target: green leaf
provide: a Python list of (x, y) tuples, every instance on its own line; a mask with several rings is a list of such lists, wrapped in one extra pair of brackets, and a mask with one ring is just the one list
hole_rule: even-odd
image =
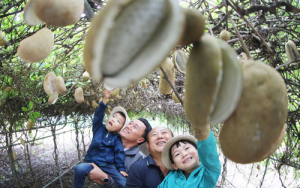
[(35, 118), (31, 115), (28, 117), (33, 121), (31, 122), (35, 122)]
[(72, 82), (67, 82), (65, 85), (66, 87), (72, 84)]
[(22, 107), (23, 112), (24, 111), (28, 111), (29, 110), (25, 107)]
[(41, 116), (39, 112), (38, 112), (33, 112), (33, 116), (36, 118), (42, 117)]
[(29, 103), (29, 109), (30, 111), (33, 107), (33, 102), (31, 100)]

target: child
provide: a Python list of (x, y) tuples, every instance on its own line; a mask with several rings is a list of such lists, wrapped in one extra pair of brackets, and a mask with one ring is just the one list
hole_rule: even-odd
[(158, 187), (159, 188), (183, 187), (190, 188), (195, 187), (200, 188), (214, 188), (218, 180), (221, 170), (221, 166), (218, 155), (216, 147), (216, 142), (214, 137), (212, 131), (210, 131), (210, 135), (206, 140), (202, 141), (197, 141), (193, 136), (189, 135), (182, 135), (171, 138), (165, 145), (163, 149), (162, 157), (162, 161), (166, 168), (170, 170), (167, 176)]
[(104, 95), (104, 99), (100, 102), (98, 107), (94, 115), (92, 132), (93, 130), (93, 137), (92, 142), (89, 148), (85, 157), (85, 163), (80, 164), (75, 167), (74, 171), (74, 175), (73, 188), (84, 188), (84, 182), (86, 177), (93, 168), (94, 167), (88, 163), (94, 163), (98, 166), (106, 173), (114, 179), (120, 188), (125, 187), (127, 174), (124, 162), (124, 158), (125, 156), (123, 146), (120, 137), (117, 133), (121, 130), (123, 126), (130, 122), (130, 120), (125, 109), (119, 106), (114, 108), (107, 120), (106, 125), (103, 124), (103, 119), (105, 114), (106, 104), (108, 98), (111, 92), (105, 89)]

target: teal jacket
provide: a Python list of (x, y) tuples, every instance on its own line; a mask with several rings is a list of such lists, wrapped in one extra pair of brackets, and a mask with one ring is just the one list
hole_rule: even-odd
[(214, 137), (212, 131), (211, 131), (209, 136), (206, 140), (202, 141), (197, 141), (197, 147), (199, 158), (201, 162), (199, 167), (193, 171), (187, 179), (186, 178), (181, 170), (171, 170), (163, 181), (157, 188), (192, 188), (190, 187), (197, 188), (214, 188), (218, 180), (221, 170), (221, 165), (217, 151), (215, 138)]

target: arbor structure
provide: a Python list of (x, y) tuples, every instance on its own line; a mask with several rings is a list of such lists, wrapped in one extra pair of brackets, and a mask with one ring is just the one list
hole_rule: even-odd
[[(24, 144), (28, 160), (30, 166), (30, 143), (35, 143), (35, 132), (40, 128), (49, 127), (55, 142), (59, 122), (63, 124), (72, 123), (78, 136), (77, 141), (78, 150), (82, 150), (80, 146), (80, 125), (85, 126), (84, 121), (91, 118), (95, 108), (92, 104), (100, 100), (104, 86), (89, 80), (84, 82), (82, 75), (85, 70), (82, 56), (86, 33), (90, 26), (90, 22), (86, 12), (76, 24), (64, 27), (48, 27), (55, 35), (54, 47), (51, 53), (45, 60), (35, 63), (27, 63), (20, 59), (16, 53), (20, 41), (32, 35), (45, 26), (44, 24), (37, 26), (29, 26), (24, 23), (22, 12), (27, 1), (23, 0), (1, 0), (0, 5), (0, 14), (1, 30), (5, 35), (6, 44), (0, 47), (0, 131), (1, 157), (8, 156), (7, 160), (1, 162), (0, 166), (9, 166), (17, 186), (23, 187), (19, 181), (22, 176), (18, 169), (18, 163), (14, 158), (15, 153), (14, 148), (17, 144)], [(267, 160), (267, 165), (270, 160), (280, 174), (285, 173), (282, 167), (287, 166), (293, 167), (298, 178), (300, 166), (300, 128), (299, 124), (300, 112), (299, 89), (300, 85), (299, 68), (300, 56), (289, 62), (285, 51), (285, 45), (288, 40), (292, 40), (296, 46), (300, 46), (299, 32), (300, 14), (300, 7), (299, 2), (294, 0), (286, 1), (266, 1), (262, 0), (242, 1), (225, 0), (221, 1), (202, 0), (179, 0), (180, 6), (193, 8), (199, 10), (206, 19), (207, 32), (218, 38), (222, 30), (229, 31), (231, 38), (227, 41), (241, 57), (242, 52), (277, 69), (284, 79), (288, 89), (289, 109), (286, 125), (287, 129), (284, 141), (280, 148)], [(181, 103), (174, 103), (170, 95), (161, 95), (158, 88), (159, 78), (159, 68), (152, 73), (131, 87), (121, 89), (119, 97), (110, 101), (111, 106), (121, 105), (134, 114), (146, 112), (154, 118), (162, 113), (174, 127), (178, 129), (188, 125)], [(52, 71), (64, 78), (68, 90), (66, 94), (60, 95), (58, 101), (52, 105), (48, 103), (49, 96), (43, 91), (43, 82), (45, 75)], [(182, 98), (184, 94), (184, 85), (185, 75), (176, 70), (176, 78), (174, 89)], [(87, 0), (88, 5), (94, 12), (98, 12), (105, 5), (107, 1), (95, 0)], [(84, 91), (85, 102), (81, 104), (76, 103), (73, 95), (76, 87), (82, 87)], [(35, 119), (35, 128), (26, 127), (29, 118)], [(181, 49), (190, 52), (191, 46), (177, 46), (176, 49)], [(37, 175), (30, 167), (34, 182)], [(218, 133), (221, 125), (212, 127)], [(82, 159), (82, 153), (78, 152), (78, 159)], [(54, 151), (54, 158), (58, 161), (56, 151)], [(8, 175), (5, 171), (1, 171), (2, 176)], [(282, 186), (286, 186), (282, 180)], [(173, 52), (169, 52), (171, 57)], [(57, 174), (61, 174), (60, 169)]]

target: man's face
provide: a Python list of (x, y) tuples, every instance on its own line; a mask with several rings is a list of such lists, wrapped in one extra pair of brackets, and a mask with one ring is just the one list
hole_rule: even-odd
[(147, 147), (151, 155), (158, 154), (156, 153), (161, 154), (164, 146), (168, 140), (172, 138), (172, 134), (170, 130), (168, 128), (162, 127), (154, 127), (156, 128), (152, 129), (148, 136), (148, 140)]
[(141, 136), (143, 135), (146, 128), (146, 127), (142, 121), (136, 119), (127, 124), (126, 127), (124, 127), (120, 133), (119, 133), (122, 139), (126, 139), (127, 141), (131, 141), (137, 143), (137, 144), (142, 143), (145, 139)]
[(179, 142), (178, 146), (176, 145), (174, 145), (171, 149), (171, 157), (173, 158), (174, 164), (172, 164), (172, 167), (177, 170), (178, 168), (188, 173), (190, 173), (194, 170), (199, 167), (200, 164), (199, 159), (198, 153), (196, 148), (191, 144), (187, 142)]
[(125, 118), (119, 113), (117, 112), (115, 113), (111, 116), (108, 118), (106, 125), (106, 129), (109, 131), (107, 132), (116, 132), (120, 131), (123, 126), (125, 122)]

